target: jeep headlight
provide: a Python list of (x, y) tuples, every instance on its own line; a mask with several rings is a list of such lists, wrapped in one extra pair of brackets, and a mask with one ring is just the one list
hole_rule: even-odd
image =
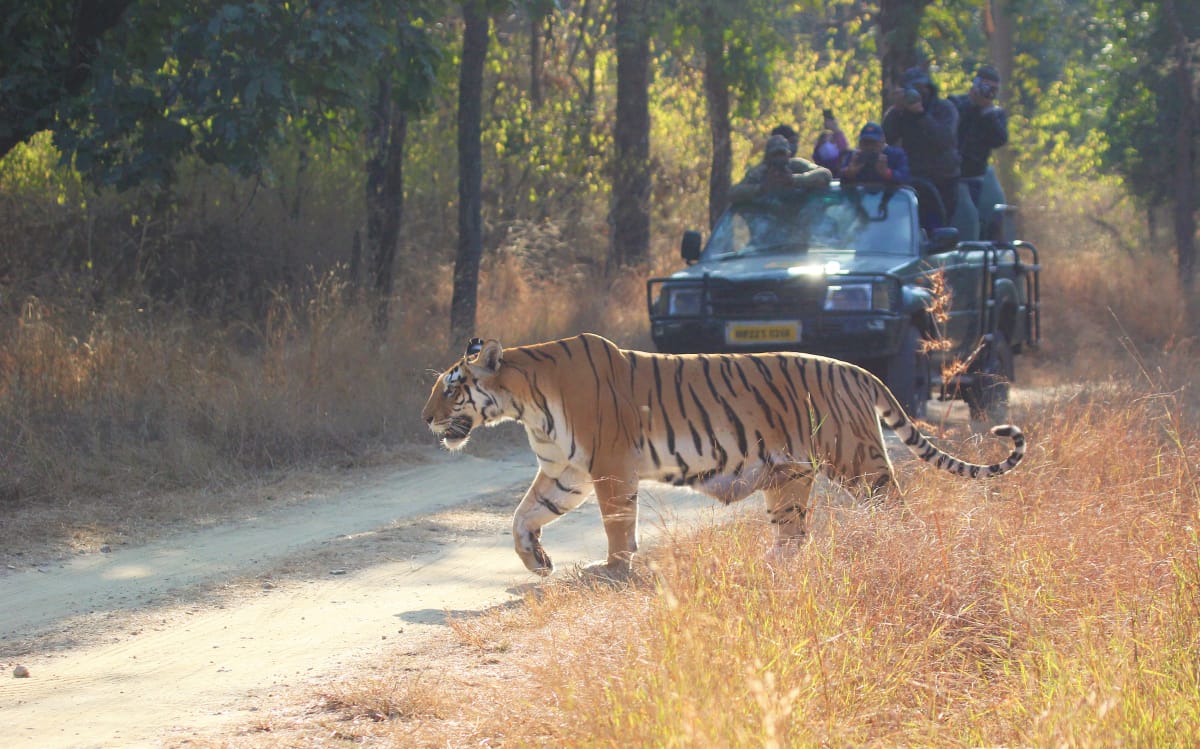
[(690, 286), (672, 287), (667, 286), (663, 291), (664, 308), (667, 315), (672, 316), (697, 316), (701, 315), (702, 295), (702, 288)]
[(879, 311), (891, 311), (894, 301), (891, 286), (885, 279), (872, 282), (859, 282), (832, 284), (828, 285), (824, 306), (825, 311), (847, 311), (856, 312)]

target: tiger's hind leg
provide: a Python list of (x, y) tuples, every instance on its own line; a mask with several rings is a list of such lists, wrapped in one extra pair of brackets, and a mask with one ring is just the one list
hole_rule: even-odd
[(831, 477), (840, 480), (843, 486), (860, 501), (872, 507), (894, 506), (901, 503), (902, 496), (895, 478), (894, 468), (888, 455), (883, 435), (877, 425), (869, 439), (865, 439), (853, 455), (853, 459), (838, 470), (836, 465), (830, 472)]
[(587, 495), (589, 479), (585, 473), (568, 467), (558, 478), (553, 478), (540, 469), (533, 482), (515, 511), (512, 530), (516, 552), (530, 571), (543, 576), (553, 573), (553, 562), (540, 543), (542, 527), (581, 505)]
[(815, 475), (810, 470), (806, 470), (795, 472), (785, 481), (764, 490), (769, 521), (773, 527), (775, 536), (774, 553), (798, 548), (807, 538), (807, 517), (810, 507), (810, 499)]
[(608, 542), (608, 552), (606, 563), (609, 572), (624, 576), (630, 572), (634, 555), (638, 548), (638, 478), (635, 474), (627, 475), (623, 472), (593, 476), (593, 484), (600, 509)]
[(895, 478), (893, 467), (885, 455), (883, 460), (866, 468), (866, 470), (853, 474), (853, 478), (848, 481), (843, 480), (843, 487), (848, 491), (861, 503), (872, 508), (878, 508), (898, 506), (902, 504), (902, 494)]

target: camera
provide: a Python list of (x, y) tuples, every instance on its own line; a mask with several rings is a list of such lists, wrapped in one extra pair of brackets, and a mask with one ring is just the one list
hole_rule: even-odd
[(998, 84), (994, 82), (978, 77), (975, 77), (974, 84), (976, 90), (982, 98), (989, 100), (994, 99), (998, 91)]
[(903, 92), (902, 101), (906, 106), (914, 104), (921, 100), (921, 95), (915, 88), (905, 88)]

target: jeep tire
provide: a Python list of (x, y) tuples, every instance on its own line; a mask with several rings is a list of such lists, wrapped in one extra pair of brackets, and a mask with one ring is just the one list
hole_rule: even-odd
[(1008, 417), (1010, 386), (1015, 374), (1014, 355), (1007, 337), (999, 330), (984, 347), (972, 368), (973, 379), (962, 393), (970, 411), (970, 418), (995, 424), (1004, 422)]

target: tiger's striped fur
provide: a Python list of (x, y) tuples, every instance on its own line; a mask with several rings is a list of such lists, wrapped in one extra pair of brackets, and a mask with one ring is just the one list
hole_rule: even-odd
[(915, 455), (940, 469), (971, 478), (993, 477), (1013, 469), (1023, 458), (1026, 443), (1019, 427), (995, 426), (991, 432), (1014, 443), (1005, 461), (989, 465), (969, 464), (933, 446), (904, 412), (894, 396), (876, 376), (855, 365), (823, 357), (794, 353), (695, 355), (666, 355), (624, 350), (598, 335), (587, 335), (504, 350), (498, 341), (473, 339), (462, 359), (439, 377), (421, 416), (449, 449), (461, 449), (474, 428), (514, 419), (523, 425), (540, 468), (514, 514), (513, 532), (516, 551), (529, 570), (547, 576), (554, 568), (540, 541), (542, 527), (583, 503), (590, 486), (595, 492), (608, 536), (608, 566), (624, 571), (637, 549), (637, 490), (640, 479), (691, 486), (729, 504), (762, 489), (780, 546), (804, 539), (810, 490), (818, 470), (859, 495), (896, 492), (893, 470), (884, 443), (881, 425), (893, 430)]

